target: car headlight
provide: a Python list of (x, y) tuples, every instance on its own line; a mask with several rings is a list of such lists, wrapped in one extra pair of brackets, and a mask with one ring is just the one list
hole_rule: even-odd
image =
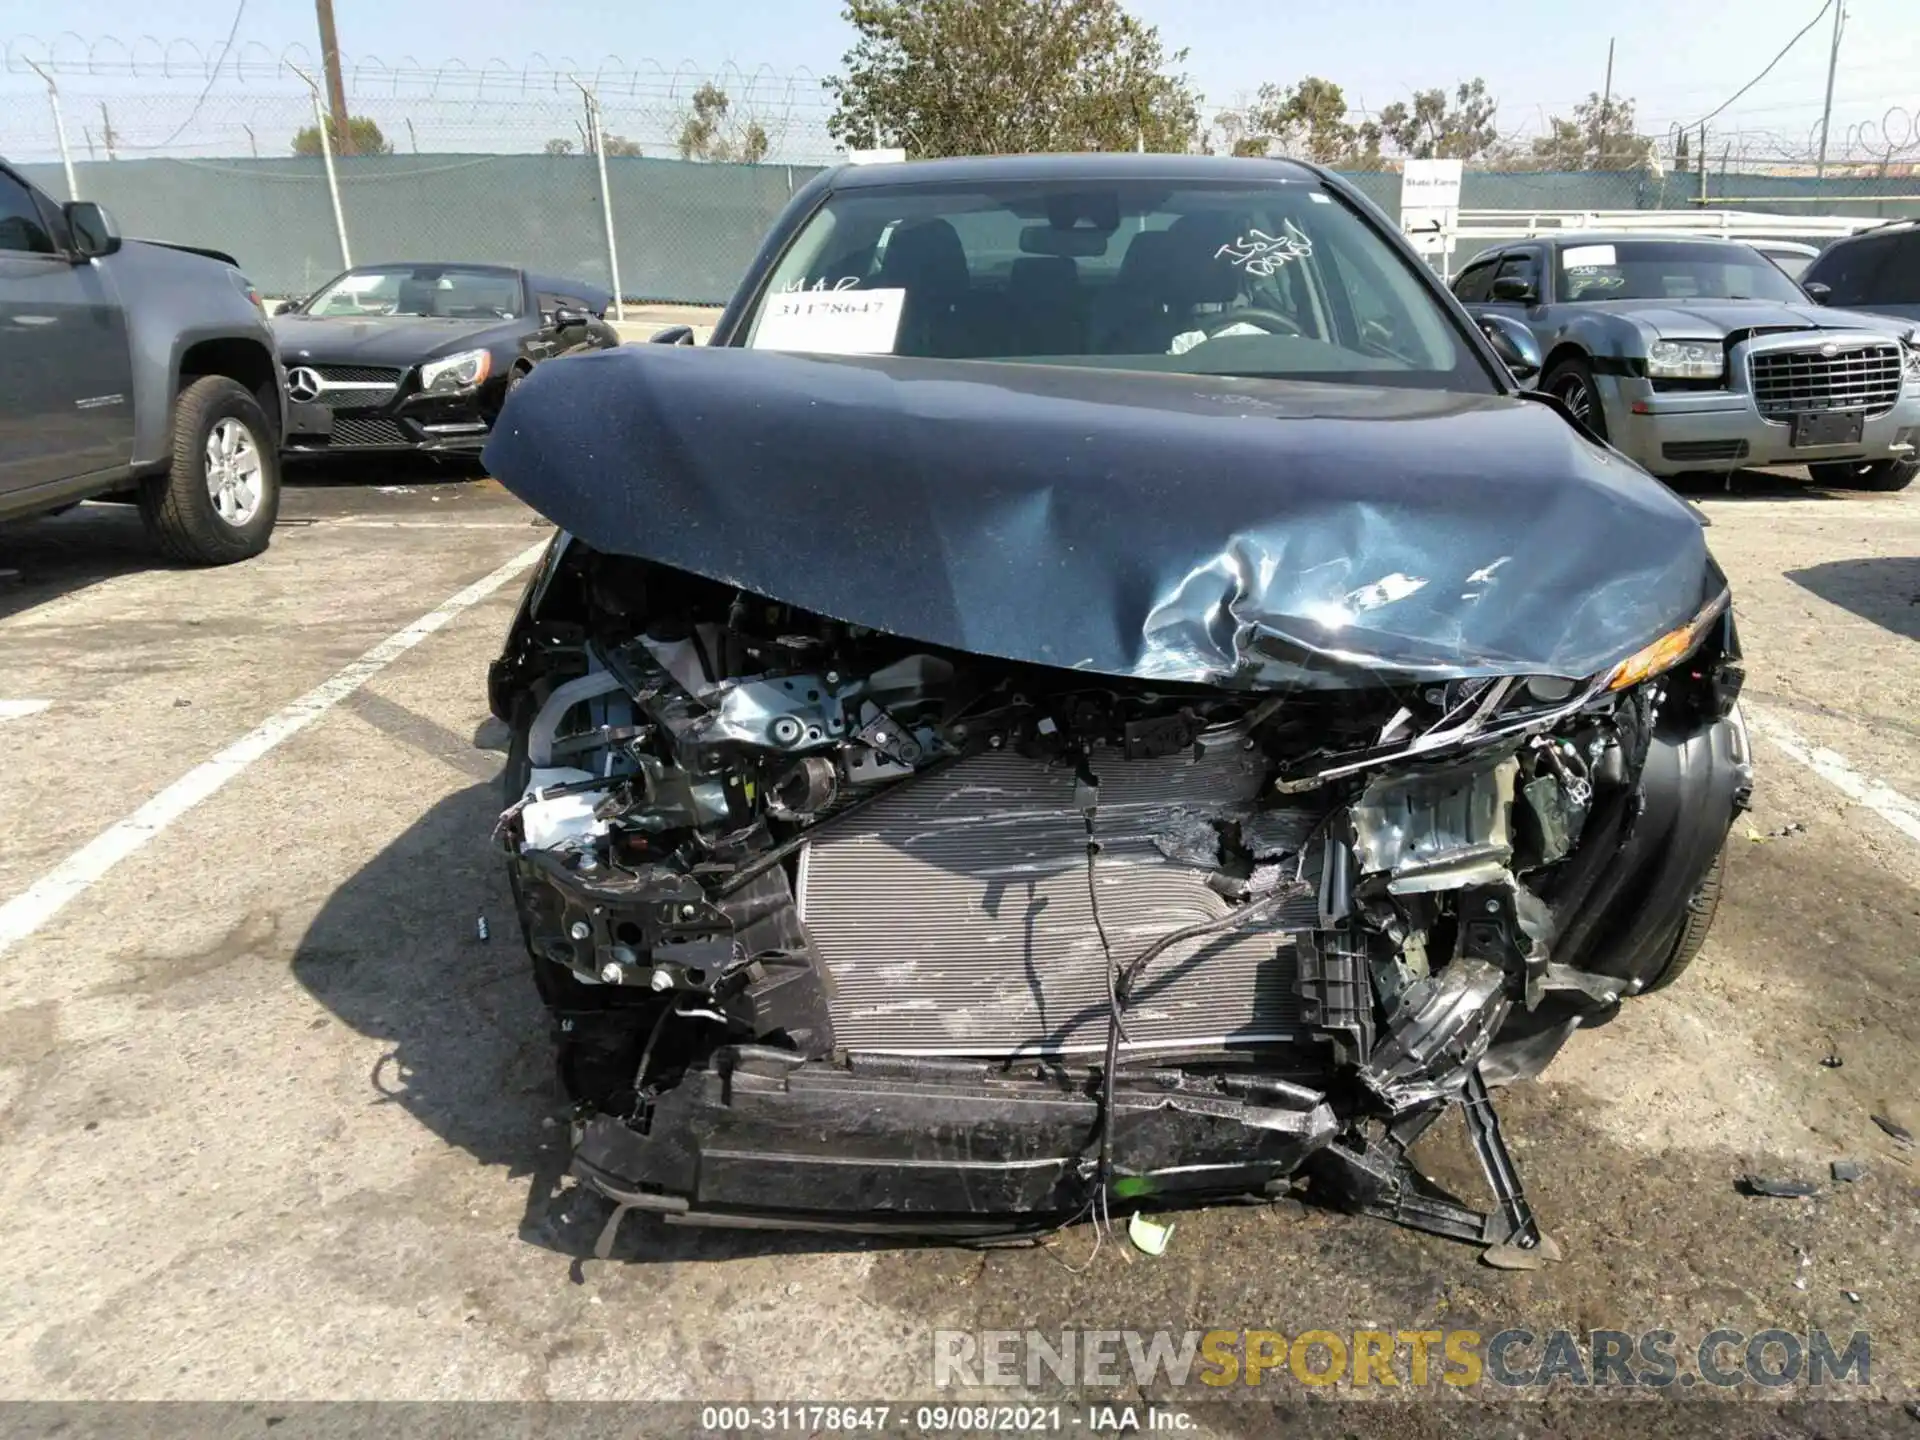
[(1675, 667), (1695, 651), (1725, 610), (1730, 600), (1728, 592), (1724, 591), (1687, 623), (1668, 632), (1617, 664), (1608, 675), (1605, 687), (1609, 692), (1625, 690)]
[(1713, 379), (1721, 377), (1725, 371), (1725, 354), (1720, 342), (1657, 340), (1648, 349), (1648, 371), (1650, 376), (1662, 378)]
[(1905, 382), (1909, 389), (1920, 393), (1920, 341), (1910, 339), (1905, 346)]
[(425, 393), (456, 393), (470, 389), (485, 381), (491, 370), (491, 353), (484, 349), (462, 352), (421, 366), (421, 387)]

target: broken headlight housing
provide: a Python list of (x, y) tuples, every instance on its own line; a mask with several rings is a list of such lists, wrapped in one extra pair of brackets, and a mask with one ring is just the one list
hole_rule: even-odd
[(1605, 687), (1609, 691), (1625, 690), (1672, 669), (1695, 651), (1726, 609), (1730, 597), (1724, 592), (1706, 605), (1690, 621), (1662, 635), (1615, 666), (1608, 674)]

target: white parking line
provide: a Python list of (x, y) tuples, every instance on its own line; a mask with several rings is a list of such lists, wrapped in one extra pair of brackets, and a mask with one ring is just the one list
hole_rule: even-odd
[(209, 760), (194, 768), (73, 853), (23, 892), (0, 907), (0, 955), (36, 931), (122, 861), (137, 852), (171, 824), (290, 737), (310, 725), (396, 659), (535, 564), (547, 547), (543, 539), (368, 651)]
[(488, 521), (438, 520), (399, 520), (353, 517), (341, 517), (336, 519), (323, 519), (319, 523), (329, 528), (347, 527), (358, 528), (403, 529), (527, 530), (532, 528), (549, 529), (545, 524), (537, 527), (527, 520)]
[(50, 707), (53, 701), (46, 699), (0, 700), (0, 722), (24, 718), (41, 712)]
[(1741, 708), (1751, 730), (1762, 735), (1780, 750), (1818, 774), (1851, 799), (1871, 810), (1910, 838), (1920, 843), (1920, 805), (1878, 779), (1861, 774), (1842, 755), (1806, 740), (1772, 712), (1743, 704)]

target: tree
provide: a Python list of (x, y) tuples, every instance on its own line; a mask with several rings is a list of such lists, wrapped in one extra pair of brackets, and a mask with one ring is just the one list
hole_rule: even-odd
[(1415, 91), (1411, 104), (1397, 101), (1384, 108), (1379, 115), (1379, 130), (1398, 152), (1410, 158), (1476, 160), (1494, 151), (1499, 138), (1492, 122), (1498, 104), (1488, 92), (1483, 78), (1459, 84), (1451, 107), (1443, 88)]
[(1531, 168), (1549, 170), (1618, 170), (1647, 166), (1654, 153), (1653, 141), (1636, 133), (1634, 101), (1630, 98), (1605, 100), (1595, 91), (1574, 108), (1573, 117), (1549, 116), (1547, 133), (1533, 140), (1526, 157)]
[[(359, 155), (392, 155), (394, 147), (384, 136), (378, 125), (367, 116), (348, 116), (348, 132), (354, 152)], [(297, 156), (318, 156), (323, 154), (318, 126), (310, 125), (297, 131), (292, 142), (292, 153)]]
[(1187, 58), (1185, 50), (1166, 55), (1156, 29), (1129, 16), (1118, 0), (848, 0), (842, 16), (859, 38), (843, 58), (843, 73), (823, 82), (836, 101), (828, 131), (848, 148), (902, 147), (919, 156), (1073, 150), (1188, 151), (1198, 140), (1198, 99), (1184, 75), (1170, 72)]
[(691, 108), (684, 118), (677, 141), (677, 148), (682, 160), (751, 163), (763, 161), (770, 148), (768, 133), (757, 120), (729, 121), (731, 102), (725, 90), (709, 81), (702, 84), (692, 97)]
[(1347, 120), (1348, 108), (1341, 86), (1321, 77), (1308, 76), (1290, 87), (1262, 84), (1253, 102), (1241, 109), (1224, 112), (1215, 120), (1233, 154), (1242, 156), (1285, 155), (1332, 166), (1361, 169), (1380, 168), (1382, 130), (1370, 121), (1355, 125)]
[(617, 134), (603, 134), (602, 143), (604, 154), (609, 157), (638, 157), (644, 155), (642, 143)]
[(576, 148), (574, 140), (557, 137), (546, 141), (543, 148), (544, 153), (549, 156), (570, 156)]

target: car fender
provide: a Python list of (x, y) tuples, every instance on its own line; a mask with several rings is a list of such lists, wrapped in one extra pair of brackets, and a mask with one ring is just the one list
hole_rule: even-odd
[(164, 466), (171, 458), (174, 401), (181, 388), (182, 360), (193, 346), (208, 341), (228, 341), (257, 348), (261, 373), (273, 376), (278, 397), (269, 405), (269, 417), (285, 432), (284, 385), (268, 323), (232, 278), (237, 272), (220, 262), (193, 253), (131, 241), (99, 263), (108, 270), (124, 302), (132, 361), (135, 414), (134, 468), (143, 471)]

